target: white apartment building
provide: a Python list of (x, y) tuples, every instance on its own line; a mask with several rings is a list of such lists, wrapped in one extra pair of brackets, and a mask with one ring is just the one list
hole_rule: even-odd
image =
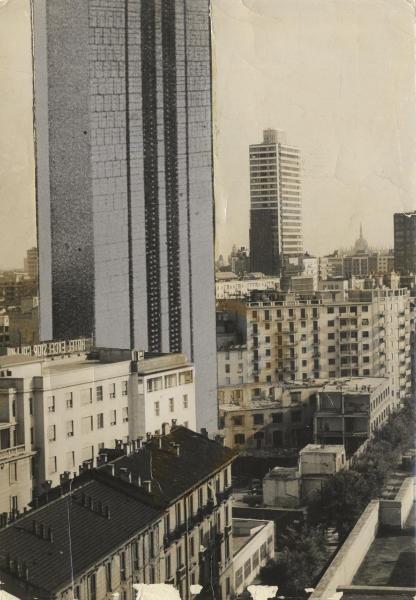
[(233, 345), (231, 344), (222, 348), (217, 351), (217, 367), (218, 387), (242, 384), (248, 381), (248, 358), (247, 347), (244, 345)]
[[(232, 278), (225, 279), (219, 278), (216, 282), (216, 298), (220, 299), (247, 296), (251, 292), (257, 290), (280, 290), (280, 277), (273, 277), (261, 276), (255, 277), (250, 275), (247, 277), (239, 278), (236, 276)], [(221, 273), (216, 275), (222, 275)]]
[(194, 367), (183, 354), (168, 354), (146, 358), (137, 363), (137, 385), (138, 401), (132, 405), (129, 433), (130, 438), (134, 439), (147, 433), (154, 433), (163, 429), (163, 424), (169, 423), (175, 418), (177, 425), (183, 425), (192, 430), (196, 430), (195, 374)]
[(322, 292), (302, 297), (291, 294), (269, 294), (260, 301), (240, 300), (225, 300), (220, 303), (221, 308), (233, 314), (240, 333), (247, 342), (249, 380), (267, 383), (314, 379), (331, 379), (341, 377), (389, 377), (391, 382), (390, 390), (396, 407), (411, 391), (410, 317), (410, 295), (407, 289), (384, 289), (350, 290), (343, 292)]
[[(25, 444), (25, 452), (37, 452), (36, 465), (34, 475), (38, 489), (59, 484), (61, 474), (77, 472), (82, 463), (93, 461), (102, 448), (115, 448), (117, 441), (126, 442), (146, 433), (161, 429), (163, 423), (176, 419), (178, 424), (184, 424), (195, 429), (195, 410), (194, 367), (181, 354), (143, 358), (143, 354), (136, 351), (111, 349), (97, 349), (90, 353), (80, 352), (64, 353), (42, 358), (28, 355), (0, 357), (0, 389), (13, 398), (19, 412), (19, 444)], [(159, 406), (159, 415), (155, 414), (157, 402)]]

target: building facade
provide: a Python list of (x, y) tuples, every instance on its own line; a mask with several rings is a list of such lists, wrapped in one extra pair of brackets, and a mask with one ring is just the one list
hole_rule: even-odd
[(215, 289), (214, 284), (210, 45), (209, 0), (154, 2), (40, 0), (33, 5), (35, 93), (35, 122), (37, 138), (38, 240), (39, 250), (41, 310), (40, 323), (42, 340), (94, 337), (99, 346), (143, 349), (152, 352), (184, 352), (198, 367), (198, 425), (212, 430), (216, 425)]
[(218, 363), (217, 367), (218, 375), (218, 388), (225, 386), (232, 386), (244, 384), (249, 381), (248, 374), (247, 349), (246, 345), (235, 345), (229, 344), (218, 350), (217, 355), (217, 359)]
[(249, 155), (250, 163), (250, 244), (251, 270), (262, 272), (268, 275), (280, 275), (284, 256), (303, 254), (300, 153), (298, 149), (286, 144), (284, 133), (270, 129), (263, 131), (263, 143), (250, 145)]
[(252, 300), (225, 300), (220, 302), (220, 307), (234, 317), (234, 322), (247, 344), (249, 372), (248, 376), (253, 382), (266, 383), (316, 379), (334, 379), (340, 377), (389, 377), (391, 381), (390, 389), (396, 407), (411, 393), (411, 347), (410, 340), (411, 326), (410, 295), (407, 289), (381, 289), (318, 292), (311, 295), (301, 296), (268, 293), (261, 298)]
[(280, 289), (280, 278), (278, 277), (254, 276), (253, 274), (249, 274), (245, 277), (223, 278), (223, 273), (216, 273), (216, 298), (220, 299), (244, 296), (255, 290), (276, 290)]
[(405, 274), (416, 273), (416, 211), (411, 212), (399, 213), (394, 213), (394, 252), (395, 270), (401, 274)]
[[(0, 570), (5, 589), (24, 600), (37, 596), (67, 600), (74, 597), (80, 600), (105, 600), (110, 594), (118, 593), (126, 600), (135, 599), (134, 583), (167, 583), (177, 587), (182, 600), (191, 600), (190, 585), (200, 583), (205, 591), (214, 589), (217, 597), (230, 598), (233, 579), (233, 546), (231, 504), (231, 465), (235, 453), (208, 439), (182, 427), (176, 427), (167, 435), (151, 438), (143, 445), (128, 446), (112, 461), (105, 452), (99, 458), (97, 468), (87, 469), (77, 478), (63, 482), (60, 489), (38, 499), (38, 506), (27, 515), (0, 531), (0, 545), (9, 551), (0, 557)], [(62, 525), (70, 519), (72, 556), (81, 558), (74, 561), (72, 582), (71, 570), (62, 567), (71, 563), (66, 529)], [(33, 565), (33, 554), (38, 558)]]

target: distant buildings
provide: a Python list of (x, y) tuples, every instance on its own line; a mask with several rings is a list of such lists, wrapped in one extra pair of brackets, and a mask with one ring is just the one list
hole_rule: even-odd
[(38, 276), (38, 252), (36, 247), (31, 247), (33, 248), (28, 249), (26, 254), (26, 258), (24, 260), (24, 270), (28, 277), (32, 279), (37, 280)]
[(208, 0), (195, 0), (185, 5), (179, 0), (167, 3), (74, 2), (48, 0), (34, 4), (33, 18), (34, 38), (35, 123), (37, 135), (37, 170), (41, 329), (41, 340), (94, 337), (98, 346), (136, 348), (151, 352), (184, 352), (198, 368), (197, 424), (215, 431), (217, 420), (216, 408), (215, 297), (214, 293), (210, 25)]
[(416, 273), (416, 211), (412, 212), (394, 213), (394, 252), (395, 270), (401, 274)]
[(280, 277), (269, 277), (265, 276), (261, 273), (248, 273), (244, 276), (239, 277), (233, 273), (227, 272), (216, 272), (216, 296), (217, 300), (227, 298), (240, 297), (248, 295), (251, 291), (260, 290), (276, 290), (280, 289)]
[(263, 143), (250, 145), (250, 246), (251, 270), (262, 272), (268, 275), (280, 275), (284, 257), (303, 253), (302, 228), (301, 181), (300, 153), (297, 148), (287, 145), (283, 133), (272, 129), (263, 131)]

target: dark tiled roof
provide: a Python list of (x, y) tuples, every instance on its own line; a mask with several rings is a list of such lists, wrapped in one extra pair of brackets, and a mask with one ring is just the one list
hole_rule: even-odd
[[(146, 444), (143, 450), (128, 456), (124, 456), (114, 461), (116, 474), (120, 468), (124, 468), (131, 472), (134, 481), (140, 475), (142, 481), (152, 480), (151, 492), (155, 501), (164, 503), (168, 505), (233, 460), (236, 456), (237, 452), (184, 427), (179, 426), (172, 429), (169, 435), (160, 438), (161, 449), (159, 446), (159, 441), (154, 438)], [(180, 456), (177, 455), (173, 444), (180, 444)]]
[[(68, 508), (69, 506), (73, 564), (75, 577), (119, 547), (130, 538), (144, 529), (161, 515), (161, 511), (145, 504), (136, 498), (96, 480), (92, 480), (73, 491), (71, 500), (68, 494), (27, 514), (12, 525), (0, 531), (0, 568), (6, 570), (6, 553), (13, 560), (19, 560), (28, 567), (28, 582), (49, 592), (60, 590), (71, 582), (68, 524)], [(33, 520), (43, 525), (46, 531), (51, 528), (53, 541), (42, 539), (33, 533)], [(83, 506), (81, 502), (82, 493), (94, 500), (95, 510)], [(98, 512), (99, 501), (102, 503), (104, 516)], [(105, 517), (105, 507), (109, 508), (110, 518)]]

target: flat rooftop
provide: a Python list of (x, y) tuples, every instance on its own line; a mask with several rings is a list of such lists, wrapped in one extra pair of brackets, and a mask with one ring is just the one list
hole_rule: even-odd
[(374, 586), (406, 588), (416, 588), (416, 549), (415, 526), (415, 504), (414, 504), (402, 531), (389, 531), (381, 528), (356, 574), (351, 584), (358, 586)]
[(384, 385), (389, 382), (387, 377), (354, 377), (350, 378), (338, 378), (325, 384), (322, 391), (327, 392), (338, 392), (340, 391), (350, 393), (366, 393), (375, 391), (379, 387), (385, 386)]
[(236, 556), (240, 550), (256, 536), (258, 532), (262, 530), (267, 525), (268, 521), (264, 520), (250, 519), (239, 519), (233, 518), (233, 556)]
[(307, 444), (304, 448), (300, 450), (299, 454), (313, 453), (330, 454), (336, 454), (345, 452), (344, 445), (333, 445), (311, 444)]

